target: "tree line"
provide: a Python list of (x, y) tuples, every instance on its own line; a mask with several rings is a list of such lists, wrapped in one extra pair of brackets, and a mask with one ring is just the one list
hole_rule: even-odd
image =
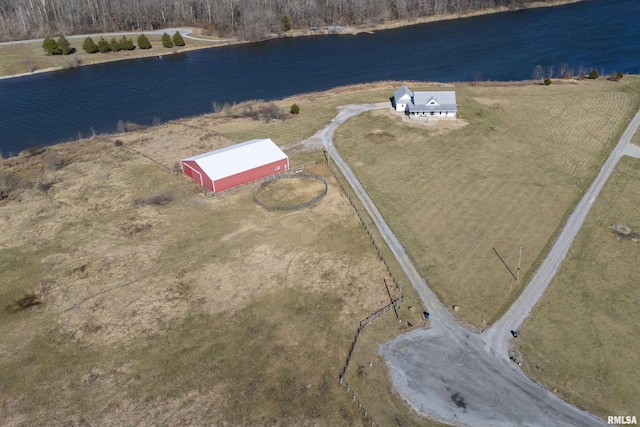
[(341, 26), (363, 24), (375, 24), (398, 19), (412, 19), (427, 16), (464, 13), (499, 7), (519, 8), (534, 2), (554, 2), (558, 0), (0, 0), (0, 41), (21, 40), (55, 34), (80, 34), (115, 31), (147, 31), (174, 26), (195, 26), (208, 29), (211, 33), (223, 36), (234, 36), (248, 40), (258, 40), (264, 38), (270, 33), (277, 33), (294, 29), (331, 25)]
[[(86, 37), (83, 42), (82, 49), (87, 53), (91, 54), (99, 52), (101, 53), (116, 52), (123, 50), (133, 50), (136, 48), (132, 39), (122, 35), (121, 39), (112, 38), (109, 42), (102, 36), (96, 44), (92, 37)], [(42, 47), (47, 55), (68, 55), (76, 52), (75, 48), (71, 47), (69, 42), (64, 35), (60, 35), (57, 40), (48, 36), (43, 39)], [(171, 48), (174, 46), (185, 46), (185, 41), (177, 30), (173, 36), (171, 36), (165, 32), (160, 39), (164, 48)], [(139, 49), (149, 49), (153, 47), (145, 34), (140, 34), (137, 39)]]

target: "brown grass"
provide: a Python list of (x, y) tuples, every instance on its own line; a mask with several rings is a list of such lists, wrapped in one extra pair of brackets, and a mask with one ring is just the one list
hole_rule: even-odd
[[(387, 220), (436, 292), (447, 306), (459, 305), (460, 311), (456, 315), (464, 321), (480, 329), (491, 323), (511, 305), (531, 276), (565, 217), (594, 177), (597, 170), (638, 106), (638, 79), (631, 77), (617, 83), (602, 81), (546, 86), (496, 86), (492, 87), (459, 85), (456, 89), (462, 122), (454, 123), (441, 122), (436, 126), (409, 126), (394, 113), (386, 111), (373, 112), (352, 119), (337, 131), (338, 147), (348, 160)], [(494, 252), (493, 247), (516, 275), (519, 247), (523, 249), (520, 279), (517, 283)], [(380, 135), (385, 135), (386, 143), (380, 143)]]
[[(638, 284), (640, 280), (640, 242), (621, 238), (612, 230), (612, 225), (623, 224), (635, 231), (640, 231), (640, 221), (636, 211), (640, 203), (640, 160), (624, 157), (597, 200), (560, 270), (543, 297), (521, 329), (518, 346), (531, 369), (527, 370), (528, 375), (566, 399), (603, 417), (615, 414), (635, 415), (640, 405), (640, 375), (637, 356), (640, 352), (640, 334), (637, 326), (640, 321)], [(636, 134), (636, 144), (640, 139)]]
[[(382, 279), (392, 282), (348, 202), (321, 161), (321, 154), (298, 143), (333, 119), (338, 104), (385, 101), (397, 84), (385, 82), (296, 97), (278, 102), (285, 109), (294, 101), (301, 106), (300, 114), (283, 122), (263, 123), (214, 113), (125, 134), (66, 144), (0, 161), (2, 173), (18, 176), (25, 185), (0, 203), (0, 301), (18, 301), (30, 292), (42, 296), (40, 305), (0, 313), (0, 397), (5, 424), (122, 424), (359, 425), (363, 419), (337, 381), (359, 321), (390, 301)], [(548, 87), (520, 85), (457, 86), (463, 119), (454, 124), (431, 127), (407, 125), (389, 112), (375, 112), (351, 120), (338, 131), (340, 146), (391, 224), (445, 302), (459, 304), (461, 318), (475, 324), (498, 315), (520, 291), (567, 212), (589, 182), (609, 148), (609, 125), (583, 110), (608, 98), (612, 142), (637, 104), (638, 80), (627, 76), (619, 83), (601, 81)], [(329, 194), (315, 206), (298, 212), (266, 212), (251, 201), (251, 188), (208, 200), (195, 185), (170, 173), (178, 159), (256, 137), (269, 137), (286, 146), (293, 166), (314, 160), (319, 164), (309, 171), (329, 180)], [(346, 377), (376, 420), (384, 425), (424, 425), (392, 391), (381, 360), (377, 358), (377, 345), (410, 328), (423, 326), (419, 301), (386, 248), (381, 249), (395, 275), (404, 285), (405, 304), (399, 311), (400, 323), (392, 312), (365, 328)], [(513, 267), (518, 246), (525, 246), (520, 284), (514, 284), (491, 250), (493, 245)], [(582, 120), (582, 126), (566, 127), (546, 111), (563, 111), (567, 120)], [(172, 194), (169, 203), (153, 203), (162, 194)], [(28, 183), (51, 183), (46, 192)], [(548, 142), (556, 131), (568, 139)], [(567, 147), (584, 142), (584, 151)], [(614, 375), (612, 388), (624, 386)]]
[[(86, 423), (108, 425), (139, 423), (266, 425), (360, 425), (361, 415), (336, 382), (358, 321), (389, 302), (383, 279), (390, 280), (352, 209), (315, 152), (319, 165), (309, 171), (329, 181), (329, 194), (314, 207), (291, 213), (268, 213), (254, 204), (250, 187), (215, 200), (203, 197), (195, 186), (162, 168), (189, 154), (229, 144), (229, 140), (211, 130), (205, 117), (156, 128), (117, 136), (124, 143), (117, 147), (112, 138), (96, 138), (50, 148), (66, 162), (62, 169), (50, 168), (43, 156), (23, 156), (2, 160), (2, 169), (30, 182), (40, 176), (55, 182), (47, 193), (27, 188), (19, 198), (2, 201), (0, 248), (0, 301), (16, 301), (38, 284), (44, 303), (16, 312), (7, 309), (0, 314), (0, 398), (5, 425)], [(152, 203), (159, 195), (172, 193), (172, 200), (164, 204)]]
[(256, 195), (257, 199), (269, 206), (290, 206), (299, 205), (309, 201), (323, 193), (325, 189), (325, 185), (320, 181), (310, 178), (292, 178), (290, 179), (281, 179), (270, 182), (263, 186)]

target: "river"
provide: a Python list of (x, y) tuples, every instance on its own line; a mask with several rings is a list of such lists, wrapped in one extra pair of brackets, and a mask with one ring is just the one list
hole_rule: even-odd
[(238, 102), (250, 99), (278, 99), (299, 93), (324, 90), (338, 86), (384, 80), (409, 80), (449, 82), (477, 80), (511, 81), (529, 79), (536, 64), (557, 69), (564, 63), (577, 70), (596, 68), (602, 73), (614, 71), (636, 74), (640, 72), (640, 3), (635, 0), (587, 0), (562, 6), (517, 11), (423, 24), (369, 34), (320, 36), (279, 39), (258, 43), (220, 47), (167, 56), (109, 63), (0, 81), (0, 153), (7, 157), (26, 149), (116, 131), (119, 119), (144, 125), (212, 112), (212, 103)]

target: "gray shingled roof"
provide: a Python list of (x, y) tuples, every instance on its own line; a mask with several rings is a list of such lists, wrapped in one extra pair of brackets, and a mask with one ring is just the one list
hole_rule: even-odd
[(421, 92), (417, 91), (413, 93), (413, 102), (409, 106), (409, 111), (457, 111), (456, 95), (454, 91), (443, 91)]
[(407, 88), (406, 86), (402, 85), (401, 87), (397, 89), (394, 93), (394, 100), (399, 100), (402, 96), (407, 95), (412, 99), (414, 95), (412, 91)]

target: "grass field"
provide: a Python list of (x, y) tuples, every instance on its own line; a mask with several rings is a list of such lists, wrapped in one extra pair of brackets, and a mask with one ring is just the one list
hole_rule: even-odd
[[(230, 140), (215, 131), (215, 125), (232, 119), (204, 117), (125, 134), (71, 143), (1, 161), (1, 173), (19, 176), (34, 186), (11, 193), (2, 203), (0, 218), (0, 300), (4, 302), (0, 316), (0, 399), (4, 425), (80, 424), (119, 425), (135, 424), (262, 425), (361, 425), (362, 417), (337, 380), (359, 321), (390, 302), (383, 280), (391, 281), (362, 226), (317, 152), (292, 157), (292, 165), (316, 158), (318, 165), (306, 171), (324, 177), (330, 183), (327, 196), (311, 208), (294, 212), (267, 212), (253, 203), (251, 187), (213, 200), (202, 196), (196, 186), (165, 170), (186, 155), (231, 144)], [(16, 304), (29, 294), (42, 304), (19, 310)], [(304, 195), (316, 189), (293, 188)], [(264, 125), (267, 132), (276, 126)]]
[[(640, 281), (640, 241), (618, 236), (611, 227), (616, 224), (626, 225), (636, 234), (640, 232), (638, 209), (640, 205), (640, 160), (624, 157), (597, 200), (558, 274), (522, 328), (517, 344), (524, 357), (526, 372), (534, 379), (578, 406), (588, 408), (604, 418), (609, 415), (637, 415), (640, 407), (640, 370), (637, 356), (640, 352), (640, 333), (638, 327), (640, 320), (640, 293), (637, 288)], [(636, 135), (636, 144), (640, 143), (640, 138)]]
[[(550, 85), (456, 86), (460, 117), (456, 123), (442, 121), (433, 127), (403, 122), (395, 112), (379, 111), (358, 116), (339, 128), (336, 134), (337, 145), (432, 287), (447, 306), (458, 305), (457, 317), (480, 330), (496, 320), (510, 306), (534, 272), (566, 216), (589, 184), (640, 102), (640, 79), (626, 76), (620, 83), (602, 80)], [(515, 281), (519, 252), (522, 246), (522, 260), (519, 281)], [(416, 90), (429, 88), (412, 86)]]
[[(243, 104), (230, 112), (180, 120), (151, 128), (56, 146), (0, 161), (0, 199), (7, 174), (24, 180), (0, 204), (0, 389), (0, 406), (4, 425), (58, 424), (365, 425), (358, 410), (337, 381), (359, 321), (390, 302), (384, 281), (392, 282), (353, 210), (322, 161), (322, 154), (300, 143), (330, 121), (341, 104), (385, 101), (398, 84), (377, 83), (300, 96), (276, 102), (284, 109), (297, 102), (302, 112), (282, 122), (264, 122), (239, 117)], [(426, 126), (408, 125), (386, 110), (355, 117), (337, 131), (338, 145), (427, 279), (447, 305), (459, 304), (459, 318), (480, 328), (497, 317), (520, 292), (573, 203), (585, 189), (638, 103), (639, 79), (627, 75), (621, 82), (593, 81), (547, 87), (526, 85), (456, 86), (462, 118), (455, 123)], [(169, 172), (179, 159), (257, 137), (269, 137), (285, 148), (293, 166), (313, 160), (318, 163), (308, 171), (328, 179), (329, 193), (316, 206), (296, 212), (267, 212), (252, 202), (252, 187), (210, 200), (195, 185)], [(391, 388), (376, 346), (413, 327), (420, 327), (422, 306), (385, 247), (381, 249), (397, 278), (404, 283), (405, 304), (399, 309), (400, 322), (392, 312), (365, 328), (345, 378), (381, 425), (433, 425), (413, 414)], [(544, 365), (545, 382), (571, 374), (575, 401), (609, 410), (617, 396), (589, 395), (594, 385), (576, 380), (593, 372), (557, 368), (558, 376), (548, 368), (543, 349), (521, 348), (527, 360)], [(267, 195), (273, 202), (301, 200), (316, 194), (320, 187), (294, 182), (275, 185)], [(629, 319), (615, 315), (596, 319), (637, 343), (637, 333), (622, 326)], [(520, 282), (515, 282), (491, 249), (495, 248), (513, 270), (519, 246), (524, 246)], [(616, 372), (607, 390), (637, 390)], [(549, 342), (564, 342), (550, 323), (539, 327)], [(27, 296), (40, 303), (24, 310), (17, 307)], [(582, 344), (602, 342), (599, 334), (585, 335)], [(605, 310), (616, 310), (617, 298), (603, 299)], [(608, 353), (601, 351), (596, 362), (606, 369)], [(583, 348), (576, 346), (566, 356), (573, 361)], [(620, 405), (637, 402), (627, 393)], [(553, 304), (567, 303), (560, 295)]]

